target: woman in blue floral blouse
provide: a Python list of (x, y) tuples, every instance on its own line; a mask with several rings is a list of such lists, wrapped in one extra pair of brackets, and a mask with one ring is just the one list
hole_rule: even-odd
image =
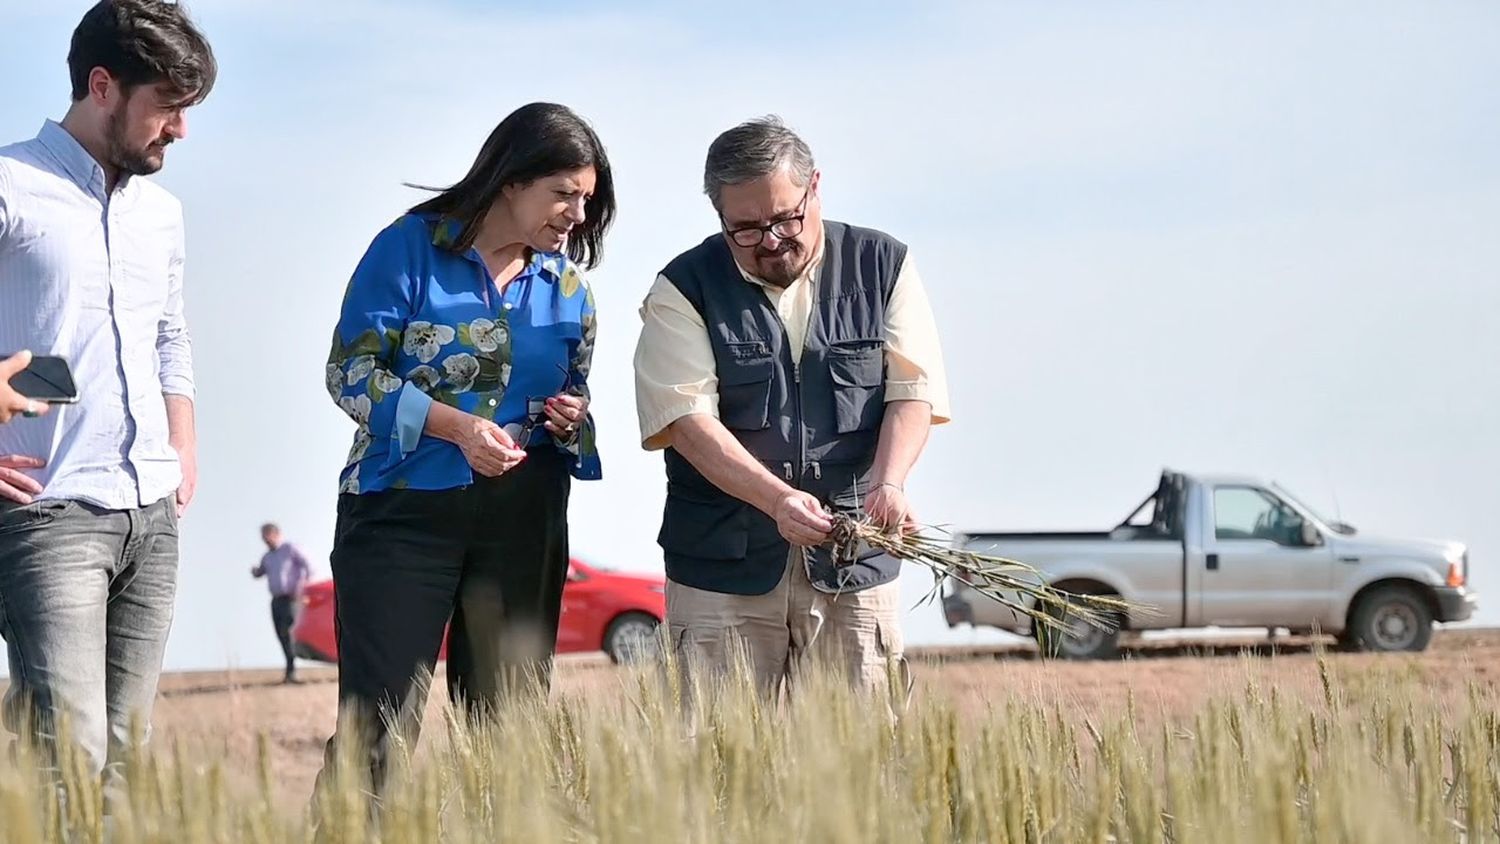
[(489, 136), (467, 176), (380, 231), (353, 273), (337, 326), (326, 374), (330, 396), (359, 425), (341, 482), (332, 565), (336, 592), (340, 699), (356, 718), (377, 778), (382, 770), (390, 714), (398, 728), (415, 730), (426, 695), (415, 679), (434, 666), (449, 619), (447, 680), (451, 696), (477, 711), (491, 706), (519, 681), (547, 683), (569, 557), (566, 512), (571, 479), (600, 478), (587, 382), (595, 333), (595, 304), (580, 269), (595, 266), (616, 206), (607, 154), (592, 129), (567, 107), (534, 103), (511, 113)]

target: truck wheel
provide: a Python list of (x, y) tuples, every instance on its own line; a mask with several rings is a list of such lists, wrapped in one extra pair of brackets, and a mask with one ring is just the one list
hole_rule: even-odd
[(1428, 646), (1433, 632), (1432, 611), (1422, 597), (1411, 588), (1399, 586), (1391, 586), (1379, 588), (1362, 598), (1352, 613), (1350, 628), (1343, 637), (1360, 650), (1379, 652), (1422, 651)]
[[(1095, 660), (1112, 659), (1119, 655), (1119, 632), (1118, 619), (1113, 629), (1103, 630), (1077, 617), (1067, 619), (1068, 629), (1065, 634), (1048, 625), (1033, 623), (1033, 632), (1043, 658), (1059, 658), (1073, 660)], [(1053, 610), (1054, 618), (1060, 614)]]
[(603, 649), (615, 664), (630, 664), (652, 657), (659, 650), (656, 634), (660, 622), (651, 615), (641, 612), (627, 612), (614, 619), (606, 631), (603, 643)]

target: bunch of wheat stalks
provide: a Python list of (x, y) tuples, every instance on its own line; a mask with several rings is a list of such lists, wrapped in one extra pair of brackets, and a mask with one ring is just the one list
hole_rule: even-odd
[(1022, 562), (952, 547), (945, 540), (932, 538), (919, 532), (892, 532), (860, 515), (838, 514), (834, 518), (834, 527), (829, 540), (836, 560), (852, 561), (863, 546), (889, 555), (897, 559), (926, 566), (938, 575), (933, 589), (923, 602), (938, 598), (943, 576), (951, 576), (963, 581), (971, 588), (1045, 627), (1065, 633), (1076, 619), (1105, 630), (1117, 630), (1130, 610), (1140, 611), (1118, 597), (1071, 593), (1048, 585), (1041, 572)]

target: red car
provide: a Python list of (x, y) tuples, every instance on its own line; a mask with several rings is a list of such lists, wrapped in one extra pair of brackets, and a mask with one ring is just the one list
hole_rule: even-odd
[[(571, 563), (564, 591), (556, 649), (559, 654), (603, 650), (615, 663), (628, 662), (656, 647), (656, 630), (665, 615), (665, 579), (659, 574), (615, 572), (592, 567), (575, 559)], [(335, 634), (333, 582), (327, 579), (309, 584), (304, 591), (303, 604), (292, 631), (296, 655), (305, 659), (336, 663), (338, 654)], [(446, 634), (439, 659), (446, 656)]]

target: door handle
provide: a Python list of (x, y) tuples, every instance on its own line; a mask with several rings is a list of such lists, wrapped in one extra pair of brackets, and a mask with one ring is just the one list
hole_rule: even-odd
[(1216, 553), (1210, 553), (1206, 555), (1206, 569), (1211, 570), (1219, 570), (1219, 555)]
[(1356, 564), (1361, 563), (1361, 558), (1358, 556), (1342, 556), (1338, 558), (1341, 563)]

